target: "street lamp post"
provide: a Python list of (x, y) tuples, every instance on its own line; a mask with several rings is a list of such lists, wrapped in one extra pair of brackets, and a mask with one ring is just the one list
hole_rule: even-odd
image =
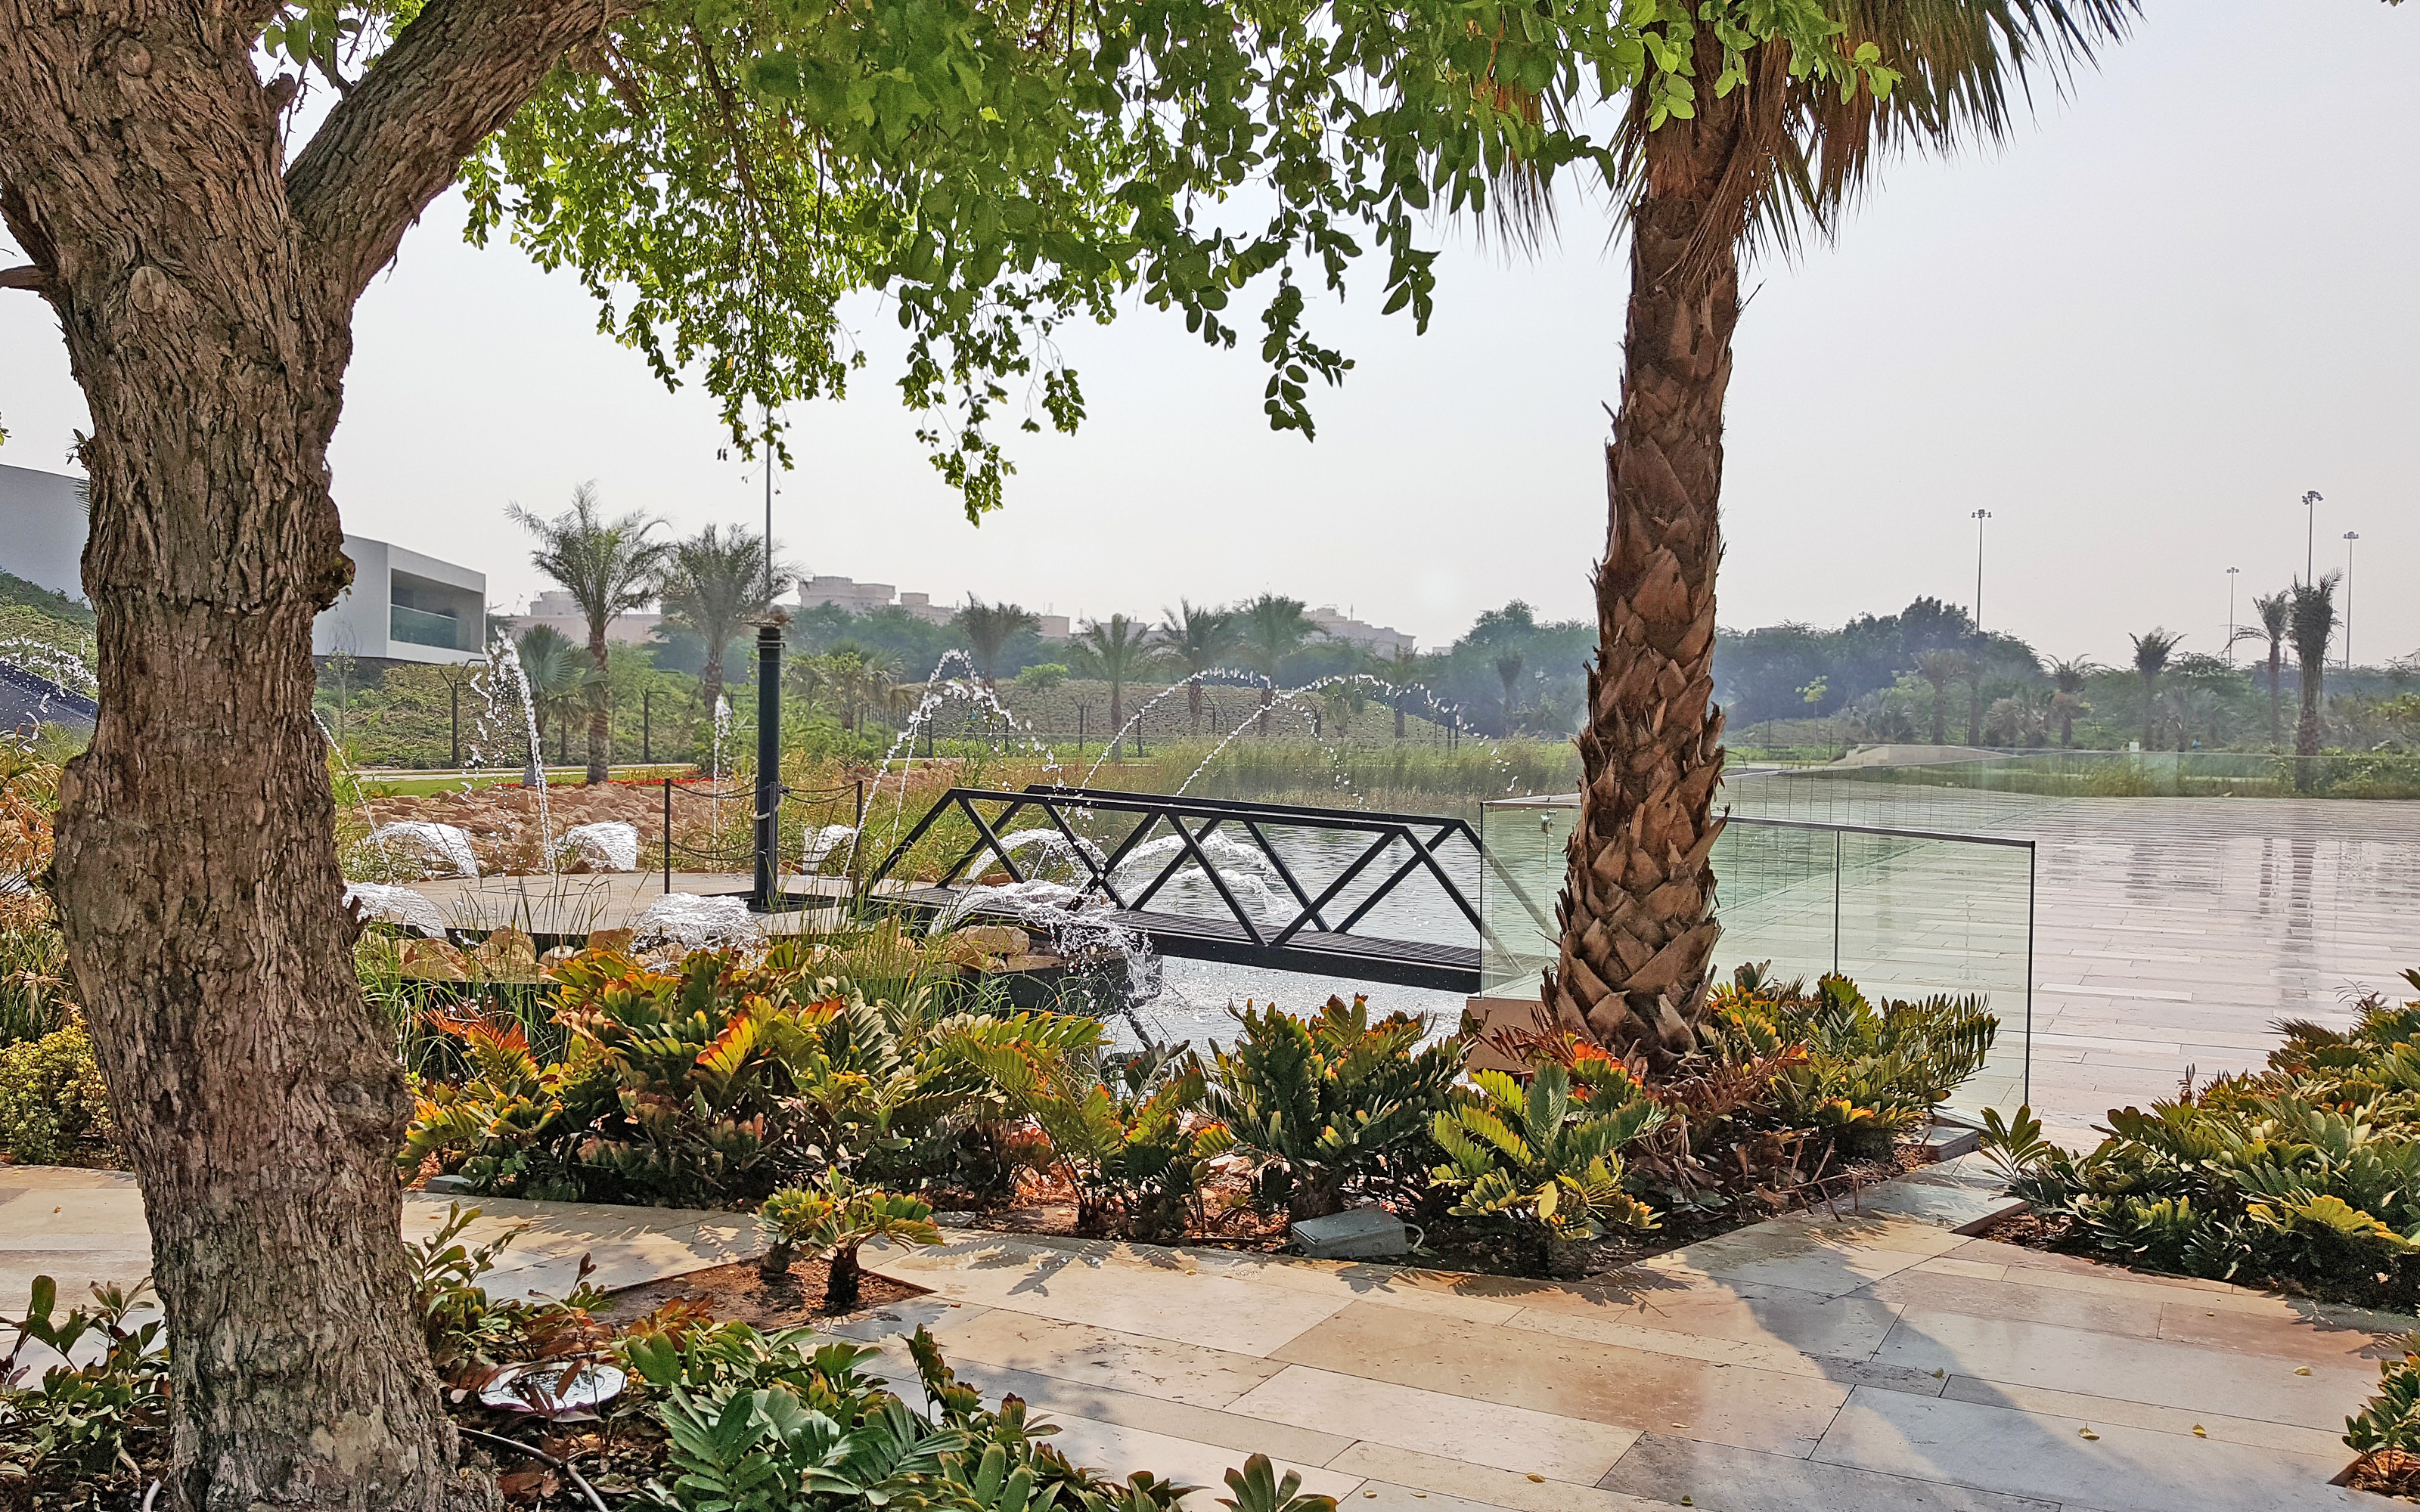
[(1978, 546), (1977, 588), (1975, 598), (1975, 628), (1979, 635), (1982, 627), (1983, 550), (1984, 523), (1992, 517), (1989, 510), (1978, 508), (1971, 516), (1978, 523)]
[(2226, 571), (2229, 580), (2229, 606), (2228, 616), (2229, 629), (2226, 643), (2227, 659), (2232, 662), (2237, 625), (2236, 617), (2237, 581), (2241, 571), (2240, 567), (2230, 566)]
[(2323, 501), (2321, 495), (2316, 491), (2306, 491), (2301, 501), (2305, 505), (2308, 512), (2306, 522), (2306, 567), (2304, 582), (2309, 585), (2315, 581), (2315, 530), (2316, 503)]
[(2347, 563), (2345, 580), (2345, 667), (2349, 671), (2352, 666), (2352, 582), (2353, 545), (2360, 537), (2356, 532), (2346, 532), (2343, 538), (2347, 544)]

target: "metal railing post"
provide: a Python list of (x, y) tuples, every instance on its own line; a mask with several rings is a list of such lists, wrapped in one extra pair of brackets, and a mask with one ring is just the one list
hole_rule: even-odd
[(1833, 975), (1840, 974), (1840, 952), (1843, 836), (1842, 832), (1835, 829), (1835, 871), (1833, 936)]
[(662, 841), (663, 845), (663, 893), (670, 895), (673, 868), (673, 779), (668, 777), (663, 779), (662, 808), (663, 811)]

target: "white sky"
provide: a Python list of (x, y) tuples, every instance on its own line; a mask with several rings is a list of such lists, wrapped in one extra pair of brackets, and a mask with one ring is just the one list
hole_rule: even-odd
[[(1918, 593), (1972, 602), (1976, 507), (1993, 511), (1983, 617), (2053, 653), (2123, 657), (2128, 633), (2164, 623), (2198, 651), (2222, 648), (2232, 564), (2246, 602), (2304, 565), (2304, 489), (2317, 488), (2320, 566), (2343, 564), (2346, 530), (2359, 531), (2352, 649), (2366, 663), (2420, 646), (2420, 472), (2412, 459), (2420, 306), (2412, 270), (2420, 221), (2420, 12), (2366, 0), (2154, 0), (2142, 31), (1998, 153), (1895, 165), (1832, 249), (1752, 270), (1730, 395), (1722, 621), (1739, 626), (1890, 611)], [(1359, 362), (1342, 391), (1317, 391), (1318, 441), (1264, 429), (1253, 306), (1238, 303), (1243, 349), (1212, 353), (1155, 310), (1065, 335), (1093, 412), (1077, 437), (1017, 438), (1007, 510), (973, 529), (926, 463), (892, 387), (892, 324), (869, 302), (857, 322), (875, 357), (849, 401), (798, 409), (799, 471), (781, 480), (776, 532), (813, 570), (1086, 615), (1279, 591), (1402, 626), (1435, 645), (1516, 595), (1559, 617), (1588, 613), (1587, 572), (1603, 540), (1602, 402), (1617, 397), (1625, 265), (1594, 205), (1567, 205), (1560, 249), (1518, 264), (1461, 245), (1442, 261), (1438, 318), (1425, 338), (1377, 316), (1376, 270), (1314, 329)], [(460, 243), (458, 201), (438, 205), (365, 299), (334, 469), (348, 528), (488, 571), (492, 600), (515, 609), (540, 583), (504, 503), (558, 509), (576, 481), (598, 479), (609, 507), (654, 510), (679, 527), (760, 518), (759, 474), (715, 455), (723, 440), (703, 394), (665, 393), (637, 356), (610, 343), (573, 278)], [(0, 292), (0, 462), (61, 471), (70, 428), (88, 425), (46, 305)]]

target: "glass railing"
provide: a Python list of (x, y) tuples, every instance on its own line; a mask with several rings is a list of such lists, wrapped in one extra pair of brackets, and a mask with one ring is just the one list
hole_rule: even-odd
[(411, 644), (459, 650), (476, 650), (476, 645), (462, 645), (460, 625), (457, 617), (393, 604), (390, 609), (390, 640)]
[[(1981, 996), (2002, 1020), (1989, 1064), (1950, 1099), (1956, 1108), (2014, 1107), (2028, 1099), (2036, 856), (2032, 840), (1734, 814), (1714, 848), (1717, 916), (1723, 926), (1714, 964), (1725, 974), (1739, 964), (1770, 962), (1772, 974), (1785, 980), (1838, 971), (1856, 980), (1870, 999), (1917, 999), (1938, 994)], [(1563, 881), (1568, 838), (1578, 812), (1576, 795), (1488, 802), (1483, 814), (1481, 996), (1532, 997), (1558, 950), (1554, 909)]]

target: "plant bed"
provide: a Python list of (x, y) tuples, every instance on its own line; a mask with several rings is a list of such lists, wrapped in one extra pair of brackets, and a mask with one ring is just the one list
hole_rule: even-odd
[(721, 1265), (618, 1290), (591, 1313), (601, 1322), (623, 1327), (675, 1302), (703, 1310), (718, 1320), (741, 1322), (768, 1333), (801, 1326), (821, 1326), (928, 1293), (928, 1289), (867, 1270), (863, 1272), (858, 1306), (843, 1311), (829, 1310), (824, 1304), (830, 1271), (829, 1260), (794, 1260), (788, 1276), (768, 1280), (753, 1260)]

